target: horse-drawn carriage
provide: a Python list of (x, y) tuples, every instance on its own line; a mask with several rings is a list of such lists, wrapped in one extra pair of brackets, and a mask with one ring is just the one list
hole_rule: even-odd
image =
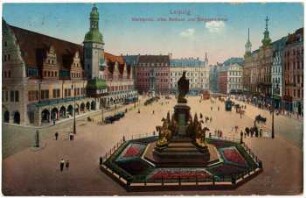
[(266, 118), (261, 116), (260, 114), (256, 116), (255, 119), (255, 120), (258, 124), (259, 122), (266, 123)]

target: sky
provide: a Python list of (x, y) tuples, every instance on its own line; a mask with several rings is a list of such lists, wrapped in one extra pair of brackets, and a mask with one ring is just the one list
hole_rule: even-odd
[[(250, 28), (250, 39), (253, 51), (260, 47), (265, 27), (265, 17), (269, 17), (269, 26), (270, 38), (274, 41), (287, 35), (304, 26), (304, 7), (302, 3), (96, 3), (100, 16), (99, 26), (105, 43), (104, 50), (117, 55), (148, 54), (167, 54), (171, 53), (173, 58), (179, 58), (198, 57), (203, 60), (207, 51), (209, 64), (214, 64), (222, 62), (231, 57), (243, 57), (247, 35), (247, 29)], [(94, 4), (87, 3), (4, 3), (2, 12), (4, 20), (11, 25), (48, 35), (82, 45), (85, 35), (89, 28), (89, 14)]]

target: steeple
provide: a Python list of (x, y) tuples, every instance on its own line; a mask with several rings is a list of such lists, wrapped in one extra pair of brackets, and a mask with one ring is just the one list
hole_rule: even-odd
[(101, 33), (99, 31), (99, 14), (98, 9), (94, 3), (92, 10), (90, 14), (90, 29), (88, 33), (85, 36), (84, 42), (92, 42), (104, 44), (103, 41), (103, 37)]
[(205, 52), (205, 65), (208, 65), (208, 61), (207, 52)]
[(245, 56), (247, 56), (251, 55), (251, 49), (252, 45), (250, 41), (250, 36), (249, 27), (248, 29), (248, 37), (247, 41), (245, 45)]
[(265, 20), (266, 22), (266, 27), (264, 33), (264, 38), (262, 39), (262, 43), (263, 47), (265, 47), (271, 44), (271, 39), (269, 38), (268, 23), (269, 20), (268, 15)]

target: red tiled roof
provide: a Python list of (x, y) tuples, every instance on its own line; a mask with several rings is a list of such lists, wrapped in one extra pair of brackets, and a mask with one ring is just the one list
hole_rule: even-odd
[(124, 58), (121, 56), (116, 56), (112, 54), (105, 52), (104, 53), (105, 60), (106, 58), (108, 61), (113, 63), (118, 62), (118, 64), (124, 64)]
[(72, 62), (74, 54), (78, 51), (82, 55), (82, 46), (77, 44), (55, 38), (45, 35), (27, 30), (12, 26), (9, 26), (13, 32), (17, 40), (18, 45), (20, 46), (20, 50), (22, 51), (22, 55), (25, 62), (28, 67), (42, 67), (43, 58), (45, 58), (46, 54), (50, 47), (50, 45), (54, 47), (57, 58), (57, 62), (60, 68), (70, 68), (70, 65)]
[[(54, 47), (57, 58), (57, 63), (61, 70), (69, 70), (73, 60), (74, 55), (78, 50), (81, 59), (81, 63), (83, 63), (83, 46), (63, 40), (38, 33), (27, 30), (7, 24), (14, 34), (17, 40), (17, 44), (19, 45), (22, 52), (22, 56), (27, 66), (28, 67), (37, 68), (41, 68), (42, 64), (47, 52), (52, 45)], [(123, 56), (116, 56), (107, 52), (104, 52), (105, 57), (108, 61), (108, 64), (112, 66), (118, 61), (120, 73), (122, 73), (125, 62)]]

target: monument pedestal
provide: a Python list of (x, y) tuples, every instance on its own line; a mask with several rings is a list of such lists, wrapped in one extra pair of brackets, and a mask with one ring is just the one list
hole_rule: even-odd
[(167, 145), (161, 146), (156, 146), (156, 143), (150, 145), (149, 150), (151, 150), (152, 155), (146, 155), (146, 158), (161, 167), (174, 167), (191, 166), (195, 167), (204, 166), (210, 163), (216, 162), (218, 158), (216, 154), (214, 154), (212, 158), (211, 153), (214, 153), (213, 148), (209, 148), (207, 145), (203, 147), (196, 146), (193, 139), (187, 133), (187, 129), (191, 118), (190, 111), (190, 107), (185, 103), (179, 103), (174, 106), (174, 114), (173, 119), (177, 122), (176, 131), (173, 131), (173, 136), (169, 141)]
[(177, 134), (180, 136), (186, 136), (186, 130), (188, 126), (188, 122), (190, 115), (190, 107), (185, 103), (178, 103), (178, 104), (174, 106), (174, 118), (178, 125)]

